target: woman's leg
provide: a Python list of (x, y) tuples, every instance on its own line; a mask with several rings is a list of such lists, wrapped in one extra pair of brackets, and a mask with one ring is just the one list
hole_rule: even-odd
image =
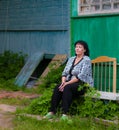
[(64, 87), (64, 89), (62, 99), (62, 108), (63, 114), (66, 114), (69, 110), (69, 108), (72, 102), (73, 96), (76, 92), (77, 94), (78, 88), (79, 83), (71, 83), (73, 84), (69, 84)]
[(85, 93), (84, 90), (78, 91), (78, 88), (80, 83), (78, 81), (77, 83), (73, 83), (66, 86), (64, 88), (62, 99), (62, 106), (63, 114), (66, 114), (69, 110), (69, 108), (72, 102), (73, 97), (77, 96), (78, 95), (83, 95)]
[(62, 98), (62, 94), (63, 94), (60, 90), (59, 92), (59, 88), (60, 84), (56, 86), (53, 92), (52, 98), (51, 99), (51, 103), (50, 112), (53, 112), (55, 114), (57, 110), (57, 108)]

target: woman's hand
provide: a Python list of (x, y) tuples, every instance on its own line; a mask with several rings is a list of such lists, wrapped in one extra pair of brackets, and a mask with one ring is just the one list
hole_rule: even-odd
[(67, 84), (67, 82), (63, 82), (59, 87), (59, 91), (63, 92), (64, 88)]

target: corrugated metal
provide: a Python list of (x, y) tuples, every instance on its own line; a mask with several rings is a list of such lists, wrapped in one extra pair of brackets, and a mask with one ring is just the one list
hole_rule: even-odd
[(68, 12), (69, 14), (69, 0), (0, 0), (0, 30), (40, 30), (68, 30), (69, 25), (68, 21), (69, 17)]

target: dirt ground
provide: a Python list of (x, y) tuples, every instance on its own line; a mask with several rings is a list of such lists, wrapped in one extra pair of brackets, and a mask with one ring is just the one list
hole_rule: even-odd
[(13, 128), (13, 126), (12, 121), (15, 115), (13, 114), (12, 113), (16, 111), (16, 107), (14, 106), (12, 106), (4, 104), (0, 104), (0, 130), (7, 128), (5, 129), (9, 128), (9, 130), (12, 130)]
[[(15, 116), (13, 113), (16, 111), (16, 107), (18, 106), (13, 106), (5, 104), (0, 104), (0, 130), (13, 130), (14, 126), (13, 124), (13, 120)], [(40, 95), (34, 94), (32, 94), (24, 93), (20, 91), (14, 92), (0, 91), (0, 99), (5, 98), (30, 98), (30, 99), (38, 97)]]
[(3, 98), (17, 98), (21, 99), (24, 98), (28, 98), (32, 99), (37, 97), (40, 95), (36, 94), (33, 94), (25, 93), (21, 91), (15, 91), (17, 92), (9, 91), (0, 91), (0, 99)]

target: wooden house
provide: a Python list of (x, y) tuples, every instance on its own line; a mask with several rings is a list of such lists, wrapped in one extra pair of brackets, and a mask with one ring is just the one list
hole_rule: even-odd
[(42, 54), (65, 54), (68, 56), (74, 55), (74, 42), (80, 39), (84, 40), (88, 43), (90, 50), (90, 54), (91, 60), (99, 56), (108, 56), (117, 58), (117, 93), (119, 90), (119, 71), (118, 67), (119, 57), (119, 37), (118, 39), (119, 27), (118, 25), (119, 21), (119, 0), (0, 0), (0, 53), (2, 53), (6, 50), (11, 50), (14, 52), (22, 52), (31, 56), (38, 52)]

